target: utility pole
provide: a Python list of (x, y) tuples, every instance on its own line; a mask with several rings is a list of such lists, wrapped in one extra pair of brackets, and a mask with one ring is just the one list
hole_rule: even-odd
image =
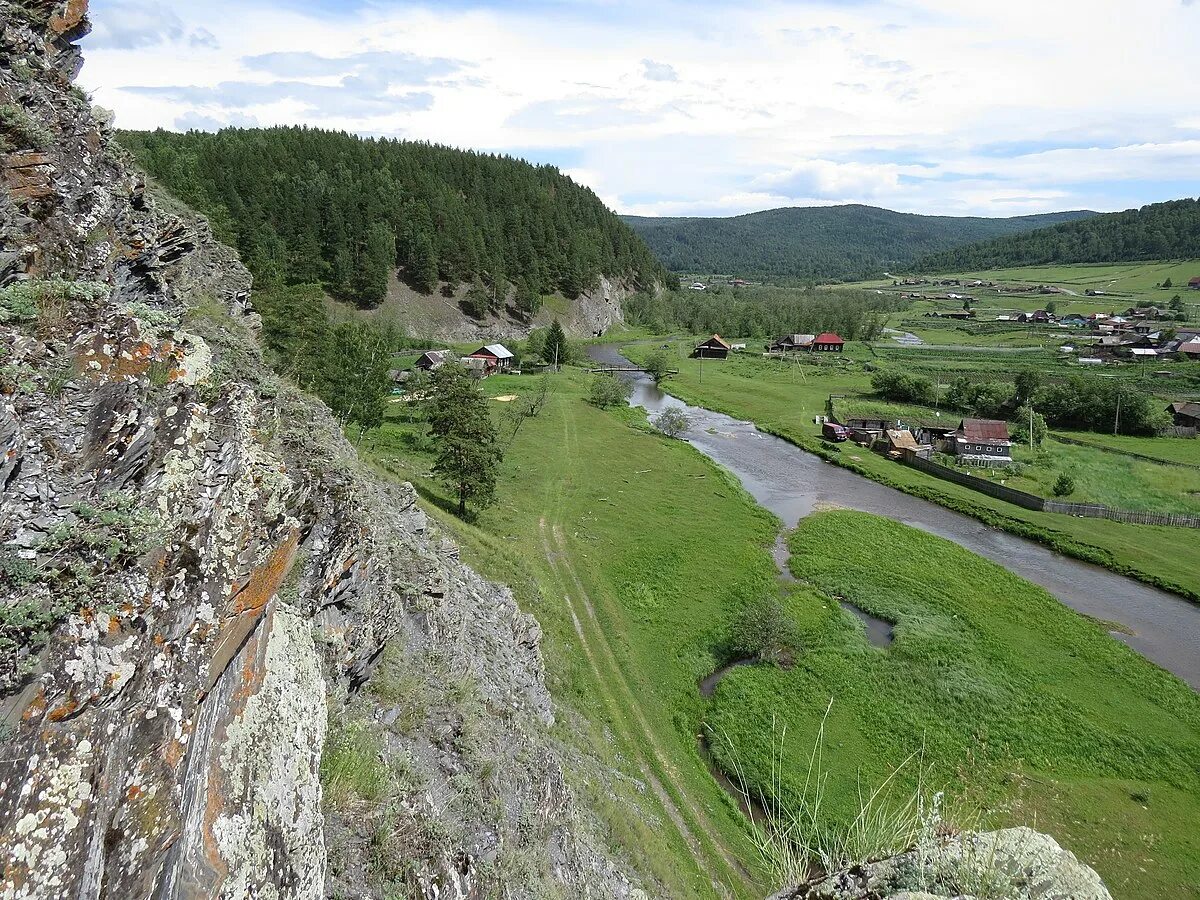
[(1029, 440), (1031, 453), (1034, 449), (1034, 412), (1031, 400), (1030, 403), (1029, 432)]
[(1116, 412), (1114, 420), (1114, 428), (1113, 433), (1115, 437), (1118, 434), (1120, 415), (1122, 392), (1118, 389), (1117, 397)]
[(699, 354), (699, 381), (701, 385), (703, 381), (703, 360), (705, 356), (704, 349), (700, 347)]

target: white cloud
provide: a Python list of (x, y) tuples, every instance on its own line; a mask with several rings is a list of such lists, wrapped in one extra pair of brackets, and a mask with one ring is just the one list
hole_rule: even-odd
[[(307, 4), (267, 0), (197, 0), (189, 5), (93, 0), (96, 34), (85, 43), (88, 61), (81, 81), (124, 127), (211, 127), (232, 122), (297, 123), (535, 154), (578, 172), (608, 203), (624, 210), (714, 214), (793, 203), (860, 201), (921, 212), (1026, 212), (1069, 206), (1120, 207), (1186, 193), (1200, 164), (1200, 126), (1192, 59), (1163, 49), (1200, 43), (1200, 8), (1177, 0), (1010, 0), (1003, 4), (964, 4), (957, 0), (914, 0), (910, 3), (758, 0), (740, 4), (589, 0), (525, 9), (514, 3)], [(429, 56), (430, 47), (445, 48), (451, 59)]]
[(678, 75), (674, 67), (668, 64), (659, 62), (649, 59), (644, 59), (641, 61), (643, 77), (652, 81), (675, 82), (679, 80)]

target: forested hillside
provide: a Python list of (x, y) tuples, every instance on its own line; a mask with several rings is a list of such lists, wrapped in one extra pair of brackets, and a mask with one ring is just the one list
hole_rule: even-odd
[(1097, 215), (1084, 221), (1075, 221), (926, 255), (917, 263), (921, 271), (958, 271), (1057, 263), (1110, 262), (1200, 257), (1200, 200), (1187, 198), (1115, 213)]
[(892, 267), (907, 266), (921, 255), (1006, 234), (1039, 228), (1049, 224), (1096, 215), (1085, 211), (1007, 218), (924, 216), (859, 205), (783, 208), (729, 218), (661, 218), (623, 217), (671, 271), (691, 273), (715, 273), (753, 277), (791, 277), (810, 280), (851, 279), (875, 276)]
[(218, 236), (238, 248), (261, 288), (284, 283), (320, 283), (335, 296), (369, 306), (385, 297), (390, 271), (399, 267), (401, 277), (420, 292), (432, 292), (440, 282), (475, 284), (470, 297), (479, 315), (511, 298), (522, 311), (535, 312), (541, 294), (559, 291), (571, 298), (592, 287), (601, 275), (627, 280), (643, 288), (668, 276), (639, 238), (586, 189), (549, 166), (534, 166), (514, 158), (464, 151), (422, 143), (370, 139), (310, 128), (226, 129), (218, 133), (123, 132), (118, 137), (145, 169), (178, 197), (208, 215)]

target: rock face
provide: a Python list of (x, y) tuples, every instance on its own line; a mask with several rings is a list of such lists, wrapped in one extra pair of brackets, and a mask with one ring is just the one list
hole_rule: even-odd
[(1097, 873), (1049, 837), (1022, 826), (990, 833), (962, 835), (927, 847), (918, 848), (890, 859), (860, 866), (811, 883), (779, 892), (771, 900), (971, 900), (976, 897), (991, 900), (1113, 900)]
[(257, 348), (248, 273), (201, 220), (152, 196), (72, 82), (81, 60), (72, 42), (87, 31), (86, 0), (0, 0), (0, 536), (0, 845), (2, 898), (271, 897), (382, 896), (384, 892), (422, 897), (543, 896), (547, 879), (569, 894), (606, 897), (641, 893), (600, 849), (563, 776), (562, 752), (547, 737), (554, 713), (544, 684), (536, 623), (518, 610), (509, 592), (471, 573), (418, 509), (410, 487), (383, 484), (364, 471), (325, 408), (265, 370)]

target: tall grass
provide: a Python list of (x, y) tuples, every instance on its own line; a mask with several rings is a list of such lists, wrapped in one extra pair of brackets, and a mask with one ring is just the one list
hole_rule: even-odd
[[(932, 840), (941, 828), (941, 792), (927, 796), (921, 750), (914, 751), (873, 788), (859, 781), (858, 814), (846, 825), (822, 814), (830, 773), (825, 766), (825, 728), (834, 701), (831, 697), (821, 721), (809, 757), (803, 786), (798, 795), (788, 796), (784, 786), (786, 727), (778, 728), (772, 719), (770, 790), (755, 792), (741, 766), (736, 747), (725, 732), (721, 736), (734, 762), (734, 780), (747, 807), (762, 809), (762, 817), (751, 817), (750, 825), (754, 844), (777, 884), (796, 884), (847, 867), (892, 856)], [(896, 798), (898, 777), (914, 764), (918, 767), (917, 787)]]

